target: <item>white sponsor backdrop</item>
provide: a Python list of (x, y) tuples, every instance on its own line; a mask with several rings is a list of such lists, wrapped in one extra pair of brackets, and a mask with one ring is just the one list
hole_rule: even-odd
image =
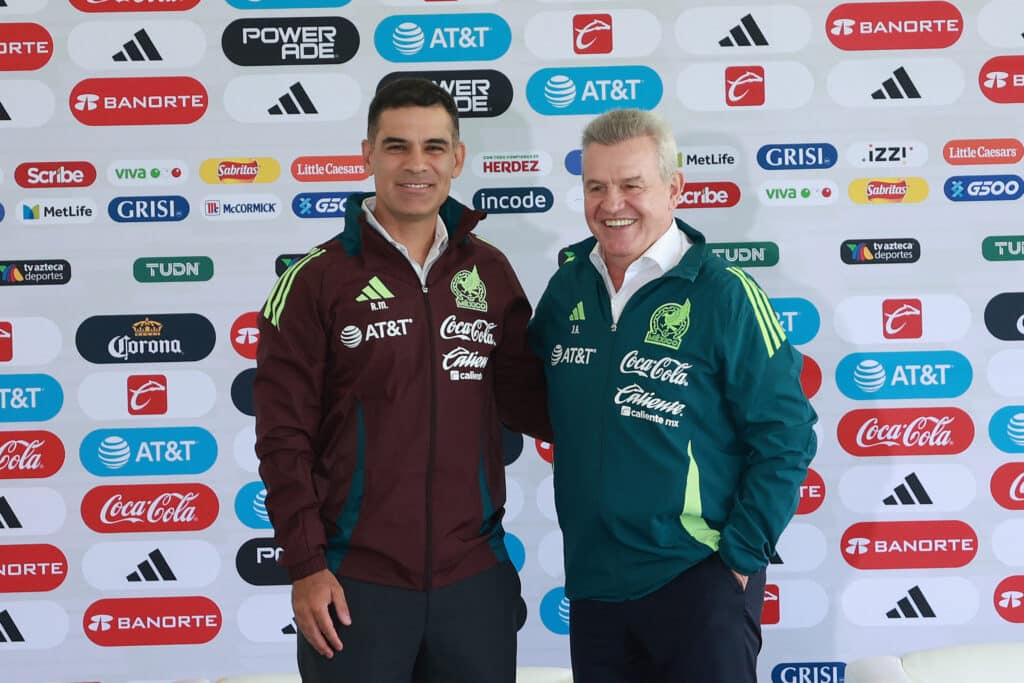
[[(586, 235), (576, 156), (572, 154), (588, 115), (613, 106), (654, 107), (675, 125), (692, 191), (679, 214), (747, 264), (772, 297), (784, 298), (790, 335), (823, 372), (815, 402), (820, 443), (800, 513), (779, 543), (779, 563), (771, 567), (760, 680), (789, 683), (865, 654), (892, 653), (962, 641), (1021, 639), (1024, 591), (1024, 295), (988, 307), (996, 294), (1024, 290), (1020, 235), (1021, 101), (1024, 101), (1024, 7), (1014, 1), (857, 4), (741, 1), (680, 9), (679, 2), (8, 0), (0, 4), (0, 656), (4, 679), (15, 683), (200, 678), (294, 667), (287, 586), (252, 585), (239, 576), (235, 553), (249, 540), (269, 536), (257, 483), (245, 387), (253, 353), (239, 316), (257, 309), (274, 281), (275, 258), (301, 252), (341, 230), (338, 217), (307, 217), (337, 204), (324, 197), (296, 198), (301, 192), (329, 194), (372, 188), (372, 181), (301, 182), (290, 171), (298, 156), (350, 156), (358, 152), (366, 108), (379, 79), (392, 71), (478, 71), (455, 85), (463, 103), (487, 110), (488, 91), (479, 70), (499, 70), (512, 84), (511, 106), (499, 116), (463, 119), (468, 161), (453, 194), (467, 204), (478, 189), (547, 187), (554, 204), (544, 213), (494, 214), (477, 231), (507, 252), (534, 302), (554, 269), (559, 248)], [(529, 617), (520, 635), (521, 664), (567, 665), (561, 541), (552, 500), (548, 447), (528, 441), (509, 469), (508, 527)], [(210, 320), (218, 339), (211, 354), (181, 363), (92, 364), (77, 352), (76, 330), (86, 318), (106, 315), (158, 320), (162, 314), (197, 313)], [(222, 33), (233, 20), (347, 17), (357, 27), (360, 43), (353, 59), (332, 65), (329, 32), (298, 32), (282, 66), (238, 66), (222, 50)], [(218, 441), (214, 463), (200, 474), (181, 475), (174, 462), (152, 457), (131, 470), (147, 475), (94, 477), (78, 453), (84, 438), (95, 429), (125, 430), (111, 442), (157, 453), (172, 436), (161, 428), (195, 426), (211, 432)], [(156, 257), (209, 258), (213, 278), (192, 282), (139, 282), (132, 265)], [(158, 221), (114, 223), (106, 208), (115, 196), (185, 196), (191, 208), (182, 220), (180, 198), (148, 204)], [(43, 162), (89, 162), (95, 171), (77, 184), (41, 188), (25, 175)], [(10, 283), (33, 270), (19, 262), (65, 259), (74, 273), (66, 286), (24, 286)], [(85, 495), (98, 486), (152, 485), (123, 490), (117, 534), (101, 534), (103, 501)], [(262, 161), (255, 184), (217, 184), (215, 160)], [(169, 390), (166, 407), (125, 389), (130, 375), (152, 375)], [(107, 112), (104, 96), (146, 93), (160, 109)], [(283, 32), (266, 32), (259, 59), (274, 58)], [(182, 597), (183, 613), (131, 600)], [(916, 263), (882, 263), (890, 247), (920, 255)], [(174, 77), (168, 81), (80, 83), (86, 79)], [(970, 139), (1010, 156), (970, 155)], [(135, 609), (160, 611), (150, 622), (123, 618)], [(210, 487), (218, 497), (195, 499), (196, 483)], [(264, 568), (273, 550), (249, 548)], [(182, 125), (146, 125), (150, 121), (196, 120)]]

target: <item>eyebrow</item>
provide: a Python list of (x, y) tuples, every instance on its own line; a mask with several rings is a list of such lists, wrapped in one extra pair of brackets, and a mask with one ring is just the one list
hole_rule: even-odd
[[(381, 140), (381, 144), (384, 145), (396, 143), (408, 144), (410, 141), (404, 138), (391, 136), (393, 137), (386, 137)], [(426, 144), (438, 144), (446, 146), (450, 146), (452, 141), (442, 138), (430, 138), (423, 142)]]
[[(643, 178), (639, 175), (626, 178), (617, 181), (621, 183), (642, 182)], [(602, 185), (606, 184), (605, 182), (593, 179), (589, 179), (584, 181), (586, 185), (597, 184)]]

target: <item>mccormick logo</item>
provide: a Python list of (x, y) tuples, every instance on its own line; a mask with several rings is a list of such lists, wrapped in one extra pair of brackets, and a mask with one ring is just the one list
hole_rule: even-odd
[(199, 0), (70, 0), (72, 5), (80, 11), (93, 13), (106, 12), (150, 12), (173, 11), (187, 11), (198, 5)]
[(771, 671), (771, 683), (842, 683), (845, 679), (845, 662), (796, 662), (794, 663), (779, 663)]
[(766, 103), (765, 70), (763, 66), (732, 66), (726, 67), (724, 76), (725, 84), (725, 102), (728, 107), (762, 106)]
[(97, 645), (107, 647), (201, 644), (213, 640), (219, 632), (222, 624), (222, 615), (217, 605), (207, 598), (195, 596), (176, 596), (172, 597), (126, 598), (102, 599), (89, 606), (83, 616), (83, 629), (88, 639)]
[(211, 220), (235, 220), (272, 219), (280, 214), (281, 202), (276, 196), (268, 194), (241, 194), (203, 198), (202, 203), (204, 217)]
[(511, 213), (542, 213), (548, 211), (553, 204), (553, 195), (548, 188), (536, 187), (482, 188), (473, 193), (472, 204), (475, 209), (494, 214)]
[(127, 379), (127, 406), (129, 415), (161, 415), (167, 413), (167, 381), (165, 375), (130, 375)]
[(808, 469), (807, 475), (799, 490), (799, 501), (796, 513), (797, 515), (809, 514), (820, 508), (825, 499), (826, 493), (826, 489), (824, 481), (820, 474), (812, 469)]
[(743, 267), (768, 267), (776, 265), (779, 259), (779, 246), (773, 242), (732, 242), (730, 243), (708, 243), (707, 247), (716, 255), (731, 264)]
[(296, 158), (291, 165), (291, 173), (294, 179), (301, 182), (333, 182), (362, 180), (369, 177), (362, 156), (355, 155), (345, 156), (304, 156)]
[(217, 455), (217, 444), (211, 433), (198, 427), (171, 427), (167, 428), (129, 428), (98, 430), (89, 433), (83, 440), (79, 452), (81, 461), (86, 470), (97, 476), (139, 476), (179, 474), (198, 474), (206, 471), (213, 465)]
[(837, 440), (846, 452), (855, 456), (954, 455), (964, 451), (972, 444), (975, 434), (974, 425), (969, 415), (961, 409), (946, 407), (907, 408), (855, 410), (843, 415), (837, 427)]
[(25, 545), (5, 545), (3, 556), (0, 560), (0, 593), (46, 592), (54, 590), (62, 584), (67, 576), (68, 564), (66, 556), (59, 548), (48, 544), (27, 544)]
[(47, 29), (37, 23), (1, 23), (0, 28), (0, 71), (32, 71), (43, 67), (53, 55), (53, 39)]
[(1017, 462), (1004, 464), (997, 469), (991, 479), (990, 490), (994, 500), (1002, 507), (1012, 510), (1024, 510), (1024, 463)]
[(979, 74), (978, 80), (981, 91), (991, 101), (1002, 104), (1024, 102), (1024, 55), (995, 56), (983, 65)]
[(532, 75), (527, 84), (527, 98), (531, 107), (540, 114), (550, 116), (559, 115), (600, 114), (610, 109), (628, 107), (648, 110), (654, 108), (661, 101), (663, 90), (661, 79), (655, 71), (645, 66), (610, 66), (606, 67), (574, 67), (541, 69)]
[(859, 179), (852, 181), (848, 189), (849, 199), (858, 204), (881, 204), (914, 203), (923, 201), (928, 196), (928, 186), (926, 181), (918, 176), (908, 178), (897, 178)]
[(14, 177), (18, 185), (27, 188), (82, 187), (92, 185), (96, 178), (96, 169), (91, 163), (84, 161), (67, 161), (65, 162), (29, 162), (23, 163), (16, 167)]
[(494, 117), (502, 114), (510, 107), (513, 97), (513, 86), (504, 74), (495, 70), (461, 70), (459, 71), (405, 71), (388, 73), (378, 84), (377, 90), (389, 82), (401, 78), (420, 78), (430, 80), (450, 94), (454, 101), (461, 118)]
[(190, 209), (188, 202), (184, 197), (176, 195), (158, 196), (116, 197), (108, 203), (108, 214), (113, 221), (121, 223), (130, 222), (136, 223), (147, 222), (179, 222), (188, 217)]
[(930, 399), (955, 397), (964, 393), (970, 386), (973, 376), (972, 367), (966, 357), (956, 351), (909, 351), (901, 352), (854, 353), (847, 356), (841, 360), (836, 369), (836, 382), (841, 392), (848, 397), (857, 400), (913, 399), (922, 398)]
[(92, 316), (81, 323), (76, 333), (76, 345), (80, 354), (87, 360), (94, 363), (110, 363), (179, 362), (200, 360), (206, 357), (214, 347), (216, 335), (212, 324), (203, 316), (196, 314), (168, 314), (151, 317), (140, 315)]
[(215, 158), (205, 160), (200, 166), (199, 173), (204, 182), (211, 184), (239, 184), (270, 183), (275, 181), (280, 175), (280, 166), (276, 159), (266, 157), (244, 157), (240, 158), (221, 159)]
[(994, 592), (994, 600), (996, 612), (1005, 620), (1012, 623), (1020, 624), (1024, 623), (1024, 575), (1017, 575), (1008, 577), (999, 583)]
[(205, 114), (208, 104), (208, 96), (205, 87), (198, 81), (190, 77), (137, 77), (133, 78), (105, 78), (87, 79), (77, 84), (70, 93), (69, 104), (73, 116), (81, 123), (92, 126), (144, 125), (169, 125), (194, 123)]
[(233, 347), (240, 356), (255, 361), (259, 341), (258, 316), (257, 312), (247, 312), (236, 318), (231, 327), (230, 334), (230, 339)]
[(989, 421), (989, 436), (991, 441), (999, 450), (1009, 453), (1024, 453), (1024, 406), (1007, 406), (997, 411)]
[(393, 15), (382, 21), (374, 32), (374, 42), (379, 54), (390, 62), (462, 61), (481, 61), (498, 59), (507, 52), (511, 43), (511, 31), (507, 22), (497, 14), (484, 13), (472, 14), (455, 14)]
[(843, 558), (854, 568), (865, 570), (888, 569), (913, 569), (952, 568), (965, 566), (973, 560), (978, 550), (978, 539), (974, 530), (964, 522), (956, 520), (893, 522), (867, 522), (854, 524), (844, 532), (841, 542)]
[(0, 479), (33, 479), (50, 477), (60, 470), (65, 460), (65, 447), (59, 437), (49, 431), (9, 431), (0, 433)]
[(994, 201), (1019, 199), (1024, 192), (1024, 180), (1015, 175), (993, 175), (991, 176), (955, 176), (947, 179), (944, 185), (944, 191), (948, 199), (958, 202), (973, 201)]
[(612, 15), (606, 14), (575, 14), (572, 18), (573, 52), (577, 54), (607, 54), (613, 51)]
[(81, 504), (81, 515), (86, 526), (99, 533), (133, 533), (187, 531), (197, 531), (209, 527), (217, 518), (219, 511), (219, 503), (215, 493), (205, 485), (193, 483), (147, 484), (96, 487), (85, 494)]
[(359, 34), (354, 24), (344, 17), (313, 17), (241, 19), (232, 22), (224, 29), (221, 42), (224, 53), (231, 62), (242, 66), (308, 65), (339, 64), (349, 61), (357, 52), (360, 42)]
[(686, 182), (678, 204), (676, 208), (681, 209), (716, 208), (726, 208), (734, 206), (740, 201), (741, 195), (740, 188), (734, 183), (726, 181), (710, 182)]
[(826, 21), (826, 35), (835, 47), (846, 51), (919, 49), (939, 49), (949, 47), (958, 41), (963, 31), (963, 19), (959, 10), (951, 3), (942, 1), (912, 1), (908, 2), (873, 2), (840, 4), (830, 12)]
[(943, 155), (946, 162), (952, 165), (1014, 164), (1024, 159), (1024, 144), (1014, 138), (995, 138), (993, 139), (958, 139), (947, 142), (943, 149)]
[(838, 159), (838, 153), (835, 147), (828, 143), (802, 143), (798, 144), (778, 144), (762, 146), (758, 151), (757, 155), (758, 165), (767, 170), (797, 170), (830, 168), (835, 165)]
[(984, 318), (987, 329), (995, 338), (1007, 341), (1017, 341), (1024, 340), (1024, 292), (1007, 292), (996, 295), (985, 305)]
[(887, 238), (874, 240), (860, 240), (850, 239), (843, 242), (840, 246), (840, 255), (843, 262), (850, 265), (873, 264), (902, 263), (912, 263), (919, 260), (921, 252), (920, 243), (914, 238)]
[(345, 204), (350, 192), (319, 192), (317, 193), (302, 193), (295, 196), (292, 201), (291, 205), (293, 213), (300, 218), (339, 218), (345, 216)]
[(921, 337), (923, 333), (922, 316), (922, 305), (920, 299), (883, 299), (882, 304), (882, 334), (885, 339), (916, 339)]

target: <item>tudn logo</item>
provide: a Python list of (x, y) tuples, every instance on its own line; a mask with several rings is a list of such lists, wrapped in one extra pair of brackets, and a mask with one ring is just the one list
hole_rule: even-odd
[(401, 54), (405, 56), (411, 56), (420, 52), (425, 44), (425, 35), (421, 27), (413, 22), (407, 21), (399, 24), (392, 33), (391, 38), (392, 45)]
[(575, 102), (577, 95), (577, 91), (575, 83), (567, 76), (562, 74), (557, 74), (550, 77), (546, 82), (544, 88), (544, 96), (546, 101), (553, 107), (559, 109), (563, 109), (570, 106)]

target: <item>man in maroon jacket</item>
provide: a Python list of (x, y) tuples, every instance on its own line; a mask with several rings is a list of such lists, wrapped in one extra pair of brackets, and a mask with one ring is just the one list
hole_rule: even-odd
[(449, 94), (429, 81), (404, 79), (382, 87), (370, 105), (363, 155), (377, 192), (348, 197), (344, 231), (295, 262), (278, 280), (262, 309), (255, 389), (257, 452), (267, 492), (266, 503), (292, 584), (292, 602), (299, 629), (298, 662), (306, 683), (406, 683), (410, 681), (513, 683), (521, 585), (504, 548), (501, 519), (505, 497), (501, 425), (548, 439), (542, 370), (526, 344), (526, 326), (532, 310), (505, 256), (470, 233), (483, 215), (448, 198), (451, 182), (462, 170), (466, 149), (459, 140), (457, 110)]

